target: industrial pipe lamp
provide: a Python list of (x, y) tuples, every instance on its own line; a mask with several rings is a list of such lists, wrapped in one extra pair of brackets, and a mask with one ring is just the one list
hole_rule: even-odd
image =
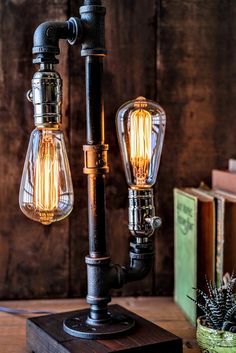
[[(105, 176), (109, 170), (107, 160), (108, 145), (104, 142), (103, 69), (103, 59), (106, 55), (104, 28), (105, 9), (100, 0), (84, 0), (84, 6), (80, 7), (80, 18), (71, 17), (67, 22), (46, 22), (38, 26), (34, 34), (33, 63), (40, 65), (32, 80), (32, 88), (27, 94), (27, 98), (34, 104), (34, 116), (35, 130), (32, 132), (26, 158), (20, 187), (19, 202), (22, 212), (28, 217), (45, 225), (61, 220), (69, 215), (73, 207), (73, 189), (69, 164), (61, 125), (62, 81), (59, 74), (53, 67), (59, 62), (56, 57), (59, 53), (59, 39), (65, 39), (72, 45), (79, 43), (82, 47), (81, 55), (85, 57), (86, 73), (86, 103), (87, 143), (84, 147), (84, 171), (88, 179), (88, 213), (89, 235), (89, 254), (86, 258), (88, 286), (87, 301), (90, 305), (90, 309), (66, 314), (61, 318), (60, 313), (43, 318), (27, 320), (28, 344), (35, 353), (52, 352), (49, 348), (55, 338), (45, 320), (60, 322), (59, 332), (63, 328), (63, 334), (78, 340), (92, 340), (111, 339), (120, 335), (142, 335), (140, 318), (120, 307), (107, 304), (111, 301), (110, 289), (122, 287), (125, 283), (143, 279), (151, 269), (153, 258), (153, 248), (152, 235), (162, 222), (155, 212), (152, 187), (155, 183), (159, 166), (165, 130), (166, 120), (165, 112), (160, 105), (141, 96), (122, 105), (117, 112), (116, 121), (117, 131), (127, 182), (129, 186), (129, 229), (131, 234), (130, 245), (130, 266), (122, 266), (113, 264), (108, 254), (106, 242), (105, 211)], [(146, 336), (142, 346), (139, 342), (139, 352), (162, 352), (154, 347), (160, 347), (160, 340), (165, 352), (182, 352), (181, 340), (175, 336), (150, 323), (147, 324), (154, 326), (157, 337), (154, 343), (152, 339), (153, 350), (147, 350), (150, 345)], [(42, 336), (38, 330), (39, 326), (49, 340), (46, 346), (42, 341)], [(134, 339), (124, 352), (137, 347)], [(34, 337), (39, 337), (36, 345)], [(98, 352), (94, 347), (90, 352)], [(67, 352), (77, 351), (72, 349)]]

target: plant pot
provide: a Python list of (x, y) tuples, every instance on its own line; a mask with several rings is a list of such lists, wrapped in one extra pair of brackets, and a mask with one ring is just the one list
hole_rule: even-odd
[(235, 353), (236, 351), (236, 333), (231, 333), (231, 332), (212, 329), (202, 325), (202, 319), (205, 317), (199, 317), (197, 320), (197, 333), (196, 333), (198, 345), (203, 353)]

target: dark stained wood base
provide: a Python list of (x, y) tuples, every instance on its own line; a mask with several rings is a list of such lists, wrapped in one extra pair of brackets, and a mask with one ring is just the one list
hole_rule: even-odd
[[(76, 338), (69, 335), (63, 331), (63, 322), (65, 318), (76, 313), (76, 311), (49, 315), (33, 318), (27, 320), (27, 344), (31, 352), (38, 353), (109, 353), (115, 352), (124, 353), (133, 353), (137, 352), (142, 353), (182, 353), (182, 339), (152, 323), (118, 305), (111, 305), (113, 310), (130, 316), (134, 319), (136, 323), (134, 328), (127, 334), (114, 339), (98, 340), (89, 340)], [(79, 313), (84, 312), (79, 310)]]

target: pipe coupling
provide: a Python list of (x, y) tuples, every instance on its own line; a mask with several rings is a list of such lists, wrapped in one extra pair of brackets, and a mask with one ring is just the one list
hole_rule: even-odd
[(153, 193), (153, 189), (129, 189), (128, 195), (129, 201), (129, 222), (128, 227), (132, 235), (136, 237), (141, 237), (140, 241), (151, 236), (157, 228), (159, 228), (161, 224), (161, 220), (160, 217), (155, 216), (155, 210)]
[(61, 114), (62, 92), (62, 81), (60, 76), (58, 72), (54, 71), (52, 64), (41, 64), (40, 70), (35, 73), (32, 80), (32, 89), (27, 92), (27, 96), (28, 100), (32, 102), (34, 106), (34, 120), (35, 126), (52, 127), (59, 125), (61, 122)]
[(85, 145), (83, 146), (84, 154), (84, 166), (83, 170), (84, 174), (105, 174), (109, 172), (109, 169), (107, 159), (107, 154), (108, 148), (109, 148), (107, 144), (101, 144), (99, 145)]

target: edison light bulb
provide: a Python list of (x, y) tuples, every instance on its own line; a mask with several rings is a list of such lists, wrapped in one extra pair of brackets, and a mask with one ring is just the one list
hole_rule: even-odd
[(149, 188), (155, 183), (159, 166), (163, 143), (165, 130), (166, 120), (165, 112), (157, 103), (147, 100), (143, 97), (138, 97), (136, 100), (128, 102), (121, 106), (117, 113), (116, 119), (118, 136), (122, 155), (125, 172), (128, 184), (133, 188)]
[(44, 224), (48, 224), (65, 218), (71, 211), (73, 207), (73, 189), (69, 165), (62, 131), (58, 129), (40, 128), (36, 128), (31, 135), (23, 172), (20, 189), (19, 202), (21, 210), (25, 215), (33, 220), (38, 221)]
[(41, 64), (39, 71), (35, 73), (32, 82), (32, 90), (28, 92), (27, 98), (34, 104), (34, 119), (36, 127), (31, 135), (21, 181), (19, 199), (19, 204), (22, 211), (26, 216), (33, 220), (38, 221), (46, 225), (64, 218), (72, 211), (73, 205), (73, 189), (69, 164), (63, 134), (60, 128), (61, 124), (61, 102), (62, 94), (61, 90), (62, 84), (60, 76), (53, 68), (52, 64)]
[(138, 108), (131, 112), (129, 119), (128, 125), (130, 144), (130, 159), (132, 166), (133, 170), (133, 174), (135, 178), (137, 185), (143, 185), (146, 183), (146, 179), (148, 175), (149, 166), (151, 158), (151, 147), (152, 121), (151, 114), (147, 110)]

